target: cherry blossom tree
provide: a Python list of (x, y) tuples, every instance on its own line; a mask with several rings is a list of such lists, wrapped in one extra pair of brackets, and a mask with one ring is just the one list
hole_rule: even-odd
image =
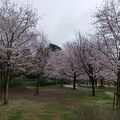
[(75, 61), (74, 57), (72, 53), (72, 51), (69, 51), (71, 50), (67, 48), (67, 49), (54, 52), (52, 54), (48, 60), (48, 62), (46, 66), (46, 74), (51, 78), (63, 79), (61, 78), (71, 79), (73, 82), (73, 89), (76, 89), (76, 84), (77, 76), (78, 78), (81, 74), (81, 71), (78, 70), (78, 67)]
[(45, 67), (45, 74), (49, 76), (49, 78), (55, 78), (59, 79), (61, 76), (59, 72), (58, 73), (59, 69), (59, 65), (61, 64), (61, 57), (60, 56), (62, 55), (61, 51), (58, 51), (50, 53), (50, 56), (48, 60), (47, 59), (47, 63)]
[(84, 71), (86, 75), (87, 74), (89, 78), (92, 85), (92, 94), (94, 97), (95, 93), (95, 80), (97, 75), (100, 71), (101, 69), (102, 71), (102, 67), (100, 63), (101, 59), (99, 52), (94, 48), (94, 43), (93, 39), (91, 42), (88, 38), (81, 36), (81, 34), (79, 33), (77, 34), (76, 43), (75, 41), (72, 45), (71, 43), (71, 49), (73, 49), (74, 55), (76, 59), (77, 64), (80, 68), (78, 69), (81, 70), (81, 66)]
[(117, 98), (117, 106), (119, 109), (120, 105), (120, 72), (120, 8), (120, 4), (115, 0), (107, 2), (106, 2), (98, 11), (95, 16), (96, 33), (96, 37), (98, 41), (98, 48), (101, 52), (103, 55), (104, 60), (103, 65), (110, 70), (111, 70), (116, 74), (117, 82), (117, 88), (116, 92)]
[(6, 71), (6, 76), (5, 78), (3, 92), (4, 90), (4, 104), (7, 104), (8, 102), (8, 89), (10, 78), (9, 76), (11, 76), (11, 70), (12, 64), (11, 66), (12, 60), (11, 62), (13, 53), (17, 50), (22, 50), (22, 48), (31, 43), (30, 41), (35, 39), (32, 38), (36, 37), (37, 34), (36, 34), (35, 30), (37, 23), (38, 18), (37, 17), (36, 12), (32, 10), (28, 6), (26, 7), (19, 7), (16, 5), (6, 1), (2, 3), (0, 4), (2, 4), (0, 8), (0, 45), (5, 49), (6, 53), (5, 52), (6, 60), (6, 68), (5, 73)]
[(74, 53), (74, 51), (72, 47), (71, 43), (68, 42), (65, 46), (66, 53), (66, 57), (67, 61), (65, 61), (69, 63), (69, 64), (67, 69), (71, 71), (71, 73), (73, 80), (73, 89), (77, 88), (76, 87), (75, 84), (76, 86), (76, 80), (80, 78), (80, 76), (84, 74), (84, 72), (80, 63), (78, 63), (78, 59), (76, 57)]
[(37, 43), (34, 47), (36, 48), (34, 53), (33, 60), (32, 65), (33, 63), (33, 67), (30, 67), (33, 69), (31, 69), (34, 74), (36, 74), (37, 78), (36, 87), (36, 94), (34, 95), (38, 95), (39, 93), (39, 87), (41, 83), (42, 85), (42, 81), (44, 80), (42, 80), (45, 76), (44, 69), (47, 62), (47, 60), (49, 56), (48, 42), (46, 36), (43, 34), (42, 33), (39, 37), (37, 42), (35, 43)]

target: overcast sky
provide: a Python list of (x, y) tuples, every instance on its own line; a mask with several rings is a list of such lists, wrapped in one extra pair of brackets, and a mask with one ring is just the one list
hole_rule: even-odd
[[(91, 32), (93, 28), (91, 27), (91, 23), (93, 19), (92, 16), (94, 13), (96, 9), (102, 2), (102, 0), (19, 0), (20, 1), (18, 2), (23, 2), (23, 1), (27, 3), (32, 4), (32, 6), (38, 10), (39, 16), (41, 16), (43, 20), (38, 23), (42, 23), (42, 26), (50, 41), (58, 45), (62, 46), (63, 43), (73, 40), (75, 35), (75, 31), (81, 30), (79, 31), (84, 32)], [(18, 1), (18, 0), (14, 0), (14, 1)]]

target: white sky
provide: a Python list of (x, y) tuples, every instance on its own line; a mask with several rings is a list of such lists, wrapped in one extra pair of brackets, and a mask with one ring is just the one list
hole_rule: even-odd
[[(62, 46), (62, 44), (67, 42), (73, 40), (75, 36), (75, 31), (81, 30), (79, 31), (84, 32), (88, 32), (89, 34), (92, 30), (91, 24), (93, 20), (92, 16), (94, 13), (96, 9), (102, 2), (102, 0), (19, 0), (20, 1), (18, 2), (23, 2), (23, 1), (27, 3), (32, 4), (32, 6), (38, 10), (38, 14), (42, 17), (42, 21), (38, 22), (41, 23), (44, 30), (48, 37), (48, 38), (51, 42), (56, 44)], [(14, 1), (18, 1), (18, 0), (14, 0)]]

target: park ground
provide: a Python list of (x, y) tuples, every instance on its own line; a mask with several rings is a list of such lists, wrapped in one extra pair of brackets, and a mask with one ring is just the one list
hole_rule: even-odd
[(35, 92), (33, 87), (15, 88), (10, 89), (10, 93), (9, 98), (10, 100), (8, 105), (0, 105), (0, 120), (119, 120), (120, 116), (118, 111), (114, 110), (113, 109), (113, 88), (109, 88), (97, 89), (96, 91), (96, 95), (95, 97), (91, 96), (91, 89), (88, 87), (80, 87), (76, 90), (72, 90), (71, 88), (66, 86), (61, 88), (59, 85), (54, 86), (40, 87), (40, 94), (37, 96), (34, 95), (34, 91)]

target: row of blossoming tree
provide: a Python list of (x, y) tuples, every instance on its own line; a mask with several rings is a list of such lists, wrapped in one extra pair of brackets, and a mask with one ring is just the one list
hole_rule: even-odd
[(119, 1), (113, 0), (112, 1), (108, 1), (104, 3), (104, 5), (100, 7), (94, 15), (94, 19), (95, 33), (94, 35), (90, 36), (81, 35), (79, 31), (76, 35), (76, 39), (74, 42), (68, 43), (65, 45), (64, 50), (55, 52), (50, 57), (46, 67), (46, 72), (50, 77), (54, 76), (60, 78), (64, 77), (65, 78), (69, 78), (73, 80), (73, 89), (75, 89), (75, 82), (77, 79), (84, 78), (89, 79), (91, 83), (92, 87), (92, 95), (95, 95), (95, 83), (97, 79), (99, 79), (114, 80), (116, 84), (116, 90), (115, 94), (116, 98), (116, 103), (118, 110), (120, 107), (120, 5)]
[(117, 85), (116, 94), (117, 99), (116, 100), (118, 109), (120, 106), (120, 47), (120, 4), (114, 0), (115, 1), (106, 2), (98, 11), (94, 16), (95, 18), (94, 24), (96, 28), (95, 33), (92, 37), (83, 35), (79, 31), (76, 35), (75, 41), (66, 43), (63, 50), (59, 47), (53, 44), (48, 44), (45, 35), (41, 32), (37, 32), (37, 26), (38, 16), (35, 10), (32, 10), (30, 6), (19, 7), (15, 4), (11, 4), (10, 2), (1, 2), (0, 11), (0, 73), (1, 87), (2, 85), (1, 92), (1, 99), (5, 105), (8, 103), (8, 89), (10, 85), (11, 80), (17, 76), (22, 75), (33, 74), (37, 77), (36, 88), (36, 95), (40, 94), (39, 93), (39, 89), (40, 81), (44, 76), (48, 76), (49, 78), (64, 79), (69, 79), (73, 81), (73, 89), (77, 88), (76, 87), (76, 81), (80, 79), (89, 79), (92, 87), (92, 95), (95, 96), (95, 84), (98, 79), (102, 81), (103, 79), (110, 80), (115, 80)]

